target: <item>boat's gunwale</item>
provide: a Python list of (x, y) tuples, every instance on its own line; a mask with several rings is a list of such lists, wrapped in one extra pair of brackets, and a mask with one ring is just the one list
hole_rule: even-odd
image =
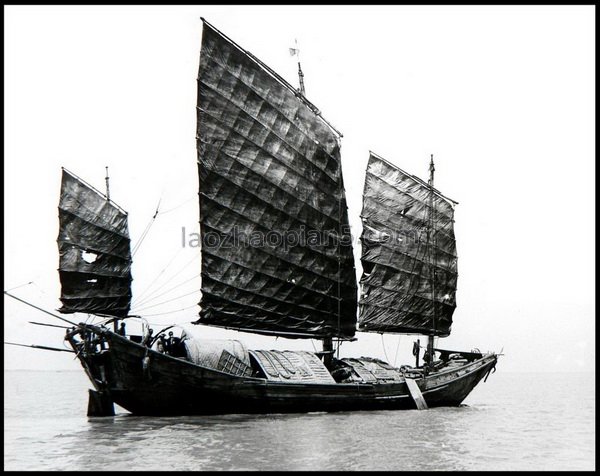
[[(94, 325), (81, 323), (80, 326), (90, 329), (97, 333), (107, 335), (111, 339), (116, 339), (127, 345), (131, 345), (142, 350), (147, 354), (190, 366), (205, 372), (214, 373), (228, 379), (249, 384), (257, 384), (283, 388), (287, 387), (294, 388), (300, 386), (312, 388), (327, 389), (354, 388), (358, 389), (383, 388), (405, 385), (406, 375), (403, 380), (392, 382), (357, 382), (335, 383), (305, 382), (297, 381), (291, 382), (270, 380), (266, 378), (235, 375), (169, 355), (161, 353), (129, 339), (106, 328)], [(436, 391), (452, 382), (468, 377), (486, 365), (485, 360), (491, 360), (497, 357), (495, 353), (486, 353), (480, 358), (467, 364), (420, 377), (415, 379), (418, 382), (432, 381), (436, 378), (468, 369), (466, 373), (457, 376), (451, 382), (445, 381), (435, 386), (423, 390), (423, 394)]]

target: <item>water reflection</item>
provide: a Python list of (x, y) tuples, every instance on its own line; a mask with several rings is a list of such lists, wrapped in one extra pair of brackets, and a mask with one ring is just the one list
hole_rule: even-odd
[(36, 373), (11, 376), (5, 388), (5, 469), (18, 470), (388, 470), (447, 470), (592, 469), (594, 462), (594, 401), (593, 385), (587, 390), (585, 378), (575, 382), (580, 390), (578, 405), (572, 405), (567, 385), (563, 396), (552, 378), (494, 375), (495, 379), (477, 389), (467, 406), (426, 410), (293, 414), (172, 417), (138, 417), (122, 412), (113, 417), (89, 418), (85, 416), (87, 383), (74, 380), (74, 375)]
[(268, 470), (326, 470), (347, 469), (351, 470), (434, 469), (465, 470), (464, 458), (471, 450), (473, 443), (464, 437), (465, 430), (480, 413), (466, 406), (452, 409), (433, 409), (426, 412), (412, 411), (395, 411), (335, 413), (174, 417), (137, 417), (129, 415), (118, 415), (112, 418), (90, 418), (86, 426), (74, 434), (68, 444), (70, 452), (77, 453), (84, 447), (95, 446), (99, 464), (118, 469), (125, 468), (131, 460), (137, 469), (153, 469), (160, 460), (170, 461), (179, 469)]

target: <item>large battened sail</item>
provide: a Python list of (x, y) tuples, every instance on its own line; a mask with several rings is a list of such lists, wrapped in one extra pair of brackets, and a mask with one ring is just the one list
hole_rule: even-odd
[(63, 168), (59, 208), (59, 234), (57, 239), (59, 251), (59, 272), (61, 284), (61, 299), (63, 306), (59, 311), (63, 313), (81, 312), (122, 317), (128, 315), (131, 298), (131, 258), (127, 214), (95, 189)]
[(199, 172), (200, 228), (202, 240), (202, 297), (199, 323), (259, 333), (295, 337), (350, 337), (354, 335), (356, 323), (356, 279), (341, 167), (340, 136), (302, 95), (267, 67), (205, 22), (198, 79), (197, 140)]
[(427, 184), (371, 153), (366, 173), (362, 212), (363, 232), (361, 237), (363, 274), (361, 281), (362, 290), (360, 303), (359, 330), (376, 332), (409, 333), (443, 336), (450, 335), (453, 313), (456, 306), (455, 298), (457, 282), (457, 258), (454, 231), (454, 203)]

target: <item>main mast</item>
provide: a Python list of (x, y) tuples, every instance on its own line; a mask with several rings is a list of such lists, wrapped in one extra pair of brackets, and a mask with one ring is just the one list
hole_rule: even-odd
[(429, 219), (427, 234), (427, 247), (429, 255), (429, 260), (431, 276), (431, 285), (432, 307), (433, 316), (432, 321), (432, 332), (428, 337), (427, 351), (429, 358), (429, 362), (433, 362), (433, 357), (434, 339), (436, 331), (436, 308), (435, 285), (435, 263), (434, 240), (435, 229), (434, 204), (434, 174), (435, 170), (433, 158), (433, 154), (431, 154), (430, 167), (429, 165), (430, 176), (428, 184), (430, 188)]
[(301, 68), (300, 57), (300, 52), (297, 45), (297, 39), (295, 42), (295, 48), (289, 50), (294, 52), (292, 53), (297, 56), (298, 69), (299, 85), (299, 92), (304, 96), (305, 96), (304, 75)]
[[(332, 337), (326, 337), (322, 339), (323, 362), (328, 369), (332, 363), (334, 350)], [(304, 74), (301, 68), (300, 55), (300, 51), (297, 44), (297, 39), (295, 43), (295, 48), (289, 50), (293, 53), (291, 54), (297, 56), (299, 87), (299, 91), (304, 97), (305, 95)], [(340, 287), (338, 282), (338, 307), (337, 311), (338, 315), (338, 330), (339, 332), (341, 314), (340, 301)], [(341, 268), (340, 257), (338, 252), (338, 281), (340, 278), (339, 274)], [(338, 221), (341, 215), (341, 200), (338, 200), (338, 208), (339, 206)], [(340, 230), (340, 240), (341, 238), (341, 228)], [(338, 343), (338, 351), (339, 349), (339, 341)], [(341, 173), (341, 167), (340, 169), (340, 175)], [(341, 188), (341, 181), (340, 186)]]
[[(333, 341), (332, 337), (324, 337), (322, 340), (323, 362), (328, 369), (331, 366), (334, 352)], [(301, 68), (300, 55), (300, 51), (297, 44), (297, 39), (295, 42), (295, 48), (289, 50), (293, 55), (297, 56), (299, 87), (298, 91), (305, 97), (304, 75)], [(338, 332), (340, 325), (341, 310), (340, 303), (340, 287), (338, 282), (338, 304), (337, 308), (338, 320)], [(339, 252), (338, 254), (338, 280), (339, 278), (340, 270), (341, 266)], [(338, 208), (339, 206), (338, 218), (339, 220), (341, 213), (341, 204), (339, 199), (338, 201)], [(340, 230), (340, 240), (341, 238), (341, 228)], [(339, 340), (338, 342), (338, 352), (339, 350)], [(341, 167), (340, 169), (340, 175), (341, 173)]]

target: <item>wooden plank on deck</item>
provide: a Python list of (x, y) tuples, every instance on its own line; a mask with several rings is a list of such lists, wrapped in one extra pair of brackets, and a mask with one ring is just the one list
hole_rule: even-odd
[(414, 379), (406, 378), (406, 383), (410, 393), (412, 397), (416, 404), (418, 410), (428, 409), (428, 407), (420, 390), (415, 380)]

